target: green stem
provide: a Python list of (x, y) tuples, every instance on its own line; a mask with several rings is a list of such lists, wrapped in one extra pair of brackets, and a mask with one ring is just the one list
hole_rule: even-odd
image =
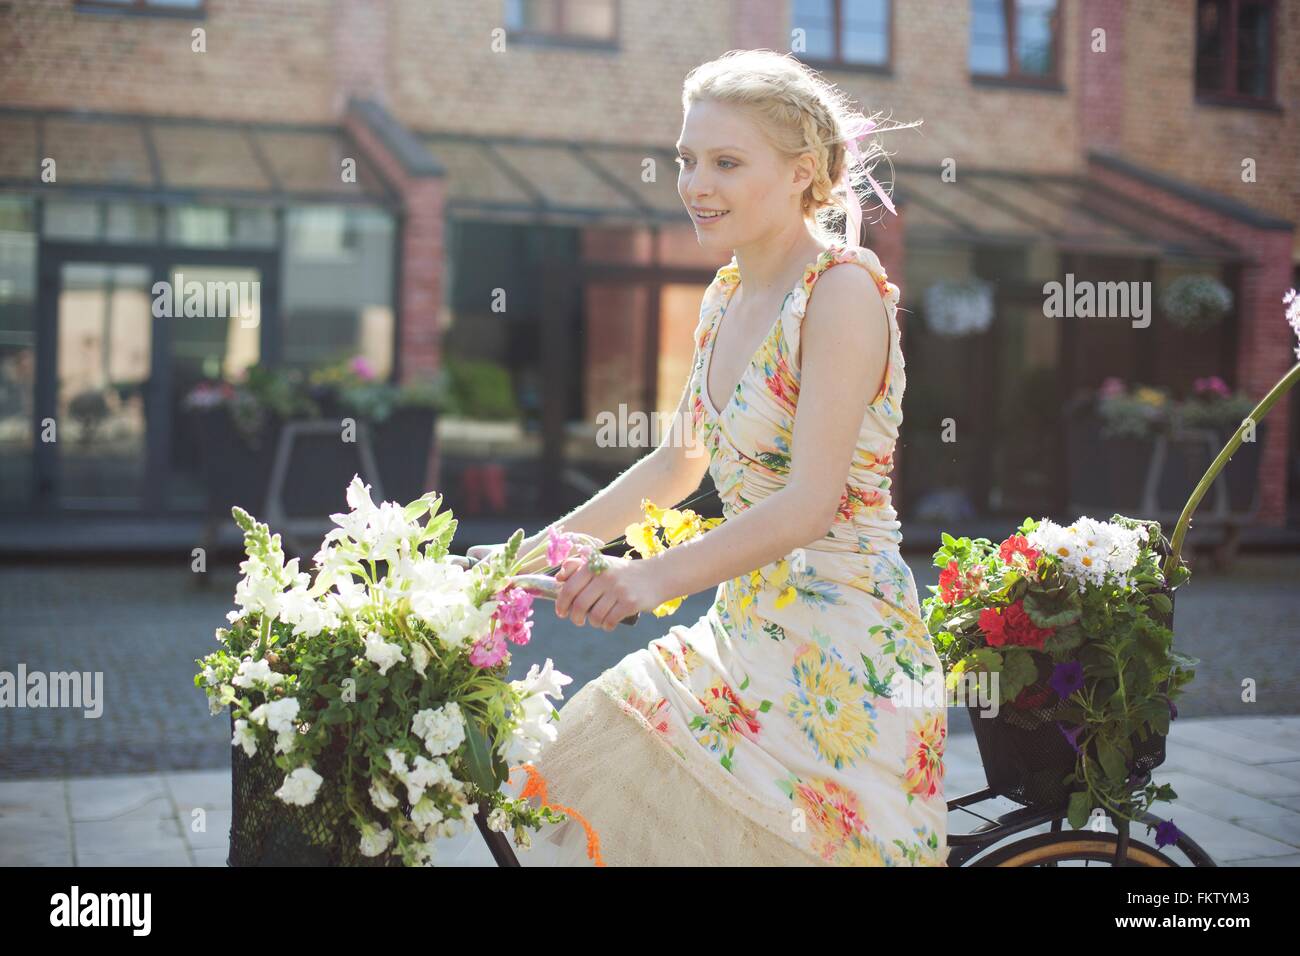
[(1190, 525), (1191, 518), (1200, 502), (1228, 461), (1240, 446), (1246, 429), (1262, 420), (1276, 402), (1300, 380), (1300, 363), (1297, 363), (1264, 397), (1239, 426), (1232, 437), (1211, 464), (1194, 489), (1177, 522), (1163, 570), (1166, 581), (1178, 566), (1182, 543)]

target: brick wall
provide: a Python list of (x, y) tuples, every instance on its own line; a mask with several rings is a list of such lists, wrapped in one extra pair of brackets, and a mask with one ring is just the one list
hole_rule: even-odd
[[(1300, 178), (1296, 158), (1300, 151), (1300, 65), (1288, 51), (1288, 42), (1300, 35), (1300, 1), (1278, 0), (1276, 89), (1283, 112), (1199, 104), (1195, 101), (1195, 0), (1166, 0), (1159, 3), (1125, 3), (1123, 82), (1125, 101), (1121, 155), (1130, 160), (1235, 199), (1261, 211), (1300, 222)], [(1242, 182), (1242, 159), (1253, 158), (1257, 165), (1257, 182)], [(1296, 234), (1290, 256), (1300, 263), (1300, 234)]]
[[(78, 9), (72, 0), (11, 0), (0, 5), (0, 102), (7, 106), (36, 106), (197, 117), (322, 122), (338, 119), (332, 104), (334, 65), (334, 4), (312, 0), (208, 0), (206, 17), (195, 19), (96, 12)], [(206, 53), (193, 53), (191, 31), (200, 26), (206, 33)]]

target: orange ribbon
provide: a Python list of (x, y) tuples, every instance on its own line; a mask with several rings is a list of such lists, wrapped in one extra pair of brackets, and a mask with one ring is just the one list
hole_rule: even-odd
[(522, 799), (537, 795), (540, 799), (542, 806), (562, 812), (578, 821), (584, 829), (587, 839), (587, 854), (597, 867), (607, 866), (600, 855), (598, 834), (585, 818), (573, 808), (550, 802), (547, 795), (547, 783), (535, 766), (526, 763), (511, 769), (511, 778), (515, 770), (523, 768), (529, 780), (517, 796)]

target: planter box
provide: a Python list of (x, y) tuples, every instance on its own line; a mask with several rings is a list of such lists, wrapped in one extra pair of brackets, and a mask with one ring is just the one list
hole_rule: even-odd
[[(295, 437), (284, 483), (283, 506), (287, 519), (323, 518), (346, 509), (346, 489), (353, 475), (360, 474), (365, 480), (369, 477), (363, 462), (359, 442), (343, 442), (340, 422), (330, 419), (334, 427), (318, 434), (302, 434)], [(433, 445), (436, 414), (432, 408), (401, 408), (379, 425), (366, 423), (384, 499), (406, 502), (417, 498), (429, 489), (425, 486), (428, 462)]]
[(227, 409), (216, 408), (193, 411), (199, 435), (202, 475), (208, 498), (208, 515), (214, 517), (229, 517), (231, 507), (237, 505), (253, 513), (261, 513), (265, 506), (273, 458), (281, 427), (277, 420), (268, 417), (266, 426), (250, 441), (236, 426)]
[(1067, 416), (1066, 435), (1070, 511), (1105, 519), (1115, 512), (1138, 514), (1146, 511), (1144, 496), (1155, 447), (1155, 438), (1104, 438), (1101, 433), (1101, 420), (1089, 410)]

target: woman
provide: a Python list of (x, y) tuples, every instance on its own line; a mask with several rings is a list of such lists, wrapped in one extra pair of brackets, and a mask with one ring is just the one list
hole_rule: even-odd
[(797, 59), (769, 51), (734, 51), (691, 72), (684, 85), (679, 189), (705, 249), (735, 253), (706, 290), (695, 335), (695, 361), (678, 409), (707, 451), (665, 443), (554, 527), (608, 540), (641, 517), (640, 501), (678, 502), (695, 490), (708, 469), (724, 504), (724, 524), (650, 559), (569, 559), (559, 570), (558, 616), (610, 631), (626, 615), (717, 585), (715, 603), (697, 622), (679, 625), (606, 671), (563, 704), (555, 739), (535, 760), (531, 783), (544, 782), (546, 800), (580, 815), (547, 829), (522, 862), (713, 865), (944, 865), (947, 849), (942, 757), (947, 713), (933, 687), (943, 674), (920, 614), (916, 585), (898, 550), (902, 535), (888, 492), (905, 379), (896, 315), (898, 293), (874, 253), (826, 232), (821, 221), (840, 206), (856, 240), (860, 213), (853, 186), (859, 138), (873, 126)]

